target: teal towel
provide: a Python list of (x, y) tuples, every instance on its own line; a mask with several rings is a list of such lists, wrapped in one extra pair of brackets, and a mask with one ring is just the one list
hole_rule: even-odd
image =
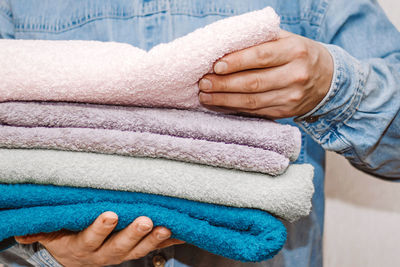
[(102, 212), (113, 211), (118, 214), (119, 220), (116, 230), (123, 229), (136, 218), (143, 215), (151, 218), (155, 225), (161, 225), (171, 229), (174, 238), (180, 239), (216, 254), (233, 259), (243, 261), (262, 261), (273, 257), (284, 245), (286, 238), (286, 230), (281, 222), (266, 212), (253, 209), (236, 208), (150, 194), (82, 188), (61, 187), (48, 185), (40, 185), (24, 184), (12, 185), (0, 184), (0, 241), (0, 248), (9, 245), (10, 237), (18, 235), (34, 234), (41, 232), (51, 232), (63, 229), (78, 231), (88, 227)]

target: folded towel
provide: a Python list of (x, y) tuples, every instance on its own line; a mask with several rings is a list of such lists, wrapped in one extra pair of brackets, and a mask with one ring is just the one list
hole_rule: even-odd
[(257, 148), (240, 145), (215, 142), (148, 133), (120, 131), (116, 130), (71, 128), (49, 128), (37, 127), (33, 128), (2, 126), (0, 124), (0, 147), (13, 148), (38, 148), (73, 151), (93, 152), (109, 154), (158, 158), (163, 158), (204, 164), (213, 166), (260, 172), (273, 175), (277, 175), (283, 173), (289, 165), (289, 161), (286, 157), (274, 152)]
[(84, 128), (121, 130), (119, 131), (143, 132), (180, 137), (242, 145), (274, 151), (292, 160), (296, 160), (299, 154), (301, 146), (301, 134), (298, 128), (288, 125), (283, 125), (269, 120), (236, 116), (184, 110), (114, 106), (42, 102), (8, 102), (0, 104), (0, 123), (12, 126), (39, 127)]
[(154, 195), (115, 191), (61, 187), (24, 184), (25, 185), (6, 185), (0, 184), (0, 241), (13, 236), (55, 231), (65, 229), (76, 231), (81, 230), (89, 226), (99, 214), (105, 211), (114, 211), (119, 215), (118, 230), (124, 228), (136, 218), (143, 215), (151, 218), (155, 225), (161, 225), (170, 229), (174, 237), (192, 244), (216, 254), (237, 260), (246, 261), (261, 261), (271, 258), (282, 248), (286, 238), (286, 230), (282, 223), (267, 213), (258, 210), (234, 208)]
[(198, 201), (239, 207), (258, 208), (290, 221), (294, 221), (309, 214), (311, 207), (311, 199), (314, 189), (312, 180), (313, 176), (313, 167), (307, 164), (299, 165), (291, 165), (284, 174), (274, 177), (259, 173), (247, 172), (163, 159), (140, 158), (90, 153), (46, 150), (0, 149), (0, 182), (7, 183), (37, 183), (131, 191), (157, 194), (189, 199)]
[(197, 83), (202, 76), (210, 72), (215, 61), (228, 53), (278, 38), (279, 31), (279, 18), (272, 8), (268, 7), (261, 10), (223, 19), (166, 44), (160, 44), (147, 52), (127, 44), (90, 41), (54, 41), (32, 40), (0, 40), (0, 101), (19, 100), (45, 100), (110, 104), (123, 104), (128, 105), (191, 108), (200, 108)]

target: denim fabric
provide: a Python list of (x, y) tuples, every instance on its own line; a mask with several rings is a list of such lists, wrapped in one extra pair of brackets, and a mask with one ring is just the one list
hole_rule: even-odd
[[(172, 40), (219, 19), (270, 6), (281, 16), (281, 28), (327, 44), (335, 63), (334, 77), (328, 96), (316, 109), (295, 121), (304, 130), (302, 138), (303, 144), (298, 163), (312, 163), (315, 168), (315, 182), (316, 191), (313, 198), (313, 209), (309, 216), (293, 224), (286, 224), (288, 231), (288, 240), (283, 250), (273, 259), (264, 263), (246, 264), (232, 261), (209, 253), (189, 245), (182, 245), (157, 251), (140, 260), (125, 263), (120, 266), (151, 266), (154, 255), (161, 255), (166, 261), (166, 266), (322, 266), (322, 241), (324, 210), (324, 148), (342, 153), (358, 168), (385, 177), (400, 177), (400, 120), (398, 115), (400, 103), (400, 34), (388, 20), (376, 1), (366, 0), (256, 0), (249, 1), (233, 0), (92, 0), (85, 1), (60, 0), (0, 0), (0, 38), (65, 40), (74, 39), (124, 42), (148, 50), (155, 45)], [(30, 258), (37, 259), (37, 252), (26, 246)], [(295, 124), (293, 119), (284, 119), (279, 122)], [(54, 266), (48, 263), (37, 261), (38, 266)], [(0, 259), (11, 253), (10, 249), (0, 255)]]

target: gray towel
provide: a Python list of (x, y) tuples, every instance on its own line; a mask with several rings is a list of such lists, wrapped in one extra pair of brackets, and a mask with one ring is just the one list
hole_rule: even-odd
[(51, 150), (0, 149), (0, 182), (7, 183), (34, 183), (62, 185), (143, 192), (171, 196), (205, 202), (238, 207), (256, 208), (268, 211), (273, 214), (289, 221), (294, 221), (309, 214), (311, 207), (311, 199), (314, 189), (312, 180), (313, 176), (313, 167), (307, 164), (299, 165), (291, 165), (283, 175), (272, 177), (264, 174), (240, 171), (195, 164), (162, 159), (140, 158), (80, 152), (55, 151)]

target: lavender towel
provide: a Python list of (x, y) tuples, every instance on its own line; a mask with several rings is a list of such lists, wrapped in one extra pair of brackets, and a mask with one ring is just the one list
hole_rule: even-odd
[(219, 115), (201, 112), (178, 110), (74, 104), (56, 103), (13, 102), (0, 104), (0, 123), (7, 126), (0, 126), (0, 147), (13, 148), (41, 148), (104, 153), (136, 156), (159, 157), (249, 171), (255, 171), (275, 175), (281, 174), (288, 166), (289, 159), (295, 159), (298, 155), (301, 143), (300, 131), (295, 127), (265, 120), (225, 115)]
[(217, 142), (249, 146), (279, 153), (293, 161), (297, 159), (301, 146), (301, 133), (297, 127), (279, 124), (270, 120), (193, 111), (172, 109), (148, 108), (66, 103), (36, 102), (7, 102), (0, 104), (0, 124), (12, 126), (36, 127), (82, 128), (103, 129), (138, 132), (143, 132)]
[(74, 151), (93, 152), (108, 154), (117, 154), (122, 155), (172, 159), (181, 161), (199, 163), (213, 166), (237, 169), (248, 171), (255, 171), (274, 175), (278, 175), (284, 172), (288, 166), (289, 160), (280, 154), (270, 151), (246, 146), (201, 140), (148, 133), (119, 131), (115, 130), (72, 128), (46, 128), (40, 127), (30, 128), (20, 127), (0, 126), (0, 147), (11, 148), (39, 148)]
[(314, 189), (312, 180), (313, 176), (313, 167), (307, 164), (297, 165), (290, 165), (284, 174), (274, 177), (259, 173), (240, 171), (163, 159), (139, 158), (91, 153), (28, 149), (0, 149), (0, 183), (31, 183), (61, 185), (79, 187), (132, 191), (170, 196), (192, 200), (230, 206), (262, 209), (287, 220), (294, 221), (309, 214), (311, 207), (311, 199)]

